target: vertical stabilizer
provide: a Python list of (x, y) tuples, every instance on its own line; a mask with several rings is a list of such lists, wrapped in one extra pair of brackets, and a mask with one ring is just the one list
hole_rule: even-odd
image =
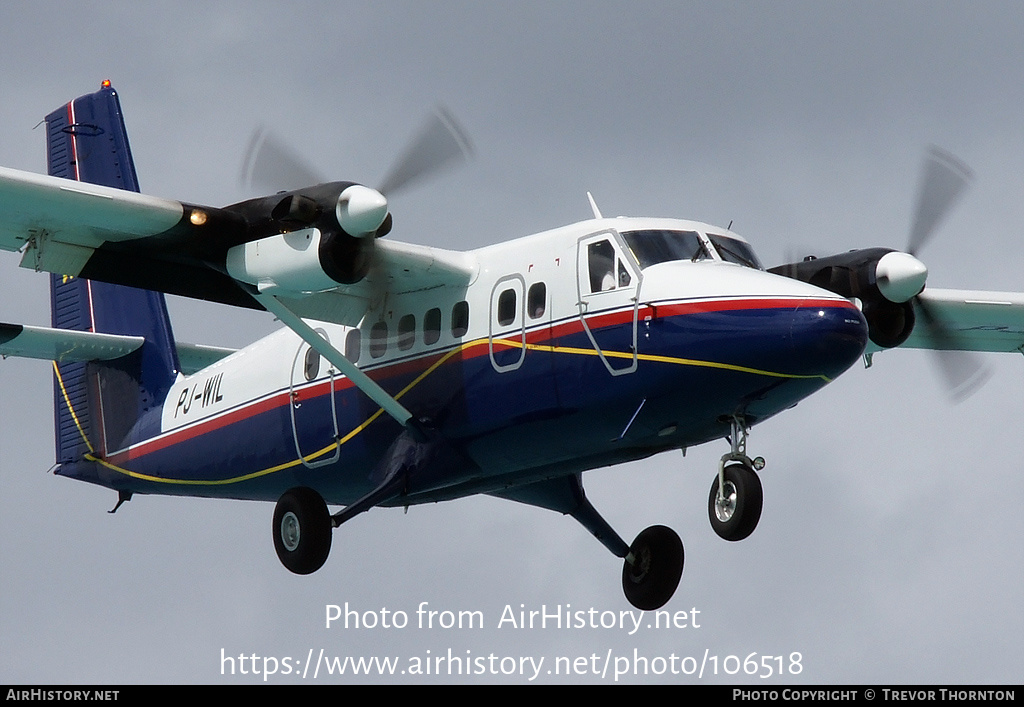
[[(92, 457), (101, 457), (136, 439), (147, 436), (147, 412), (157, 410), (179, 369), (170, 323), (163, 294), (53, 274), (51, 281), (52, 324), (57, 328), (144, 336), (146, 342), (139, 350), (116, 361), (56, 364), (54, 382), (56, 455), (62, 473), (90, 476), (74, 468)], [(49, 175), (138, 192), (139, 187), (117, 94), (106, 81), (100, 91), (79, 98), (52, 112), (46, 119), (48, 168)]]

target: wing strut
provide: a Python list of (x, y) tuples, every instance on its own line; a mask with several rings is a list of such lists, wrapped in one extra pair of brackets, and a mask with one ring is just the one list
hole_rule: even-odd
[(270, 312), (345, 375), (364, 393), (400, 424), (419, 436), (421, 431), (413, 414), (351, 362), (339, 351), (317, 333), (274, 295), (264, 292), (253, 292), (253, 297)]

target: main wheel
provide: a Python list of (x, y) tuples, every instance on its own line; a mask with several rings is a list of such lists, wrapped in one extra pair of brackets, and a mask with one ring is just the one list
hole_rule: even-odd
[(663, 526), (651, 526), (640, 533), (630, 547), (633, 563), (625, 561), (622, 576), (623, 591), (628, 601), (634, 606), (642, 610), (655, 610), (664, 605), (673, 595), (679, 583), (683, 571), (684, 557), (683, 545), (678, 535), (670, 528)]
[(316, 491), (305, 487), (298, 487), (285, 492), (279, 500), (274, 512), (273, 529), (274, 544), (279, 558), (284, 566), (293, 573), (305, 575), (315, 572), (323, 565), (329, 555), (332, 533), (332, 523), (325, 501)]
[(763, 501), (762, 488), (759, 478), (753, 470), (742, 464), (733, 464), (725, 467), (724, 472), (725, 487), (723, 499), (718, 498), (719, 479), (716, 475), (710, 491), (708, 511), (712, 528), (722, 538), (729, 541), (739, 541), (749, 536), (757, 526), (761, 514)]

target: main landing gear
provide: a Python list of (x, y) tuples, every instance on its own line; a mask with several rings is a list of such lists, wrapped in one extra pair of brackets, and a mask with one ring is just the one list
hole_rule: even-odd
[(747, 432), (743, 419), (734, 416), (731, 421), (732, 433), (729, 439), (732, 447), (731, 452), (723, 456), (719, 463), (719, 472), (712, 485), (708, 504), (709, 520), (714, 531), (725, 540), (738, 541), (746, 538), (754, 531), (760, 518), (763, 499), (761, 483), (755, 471), (764, 468), (764, 459), (760, 457), (752, 460), (746, 455), (746, 440)]
[(297, 574), (310, 574), (318, 570), (325, 562), (330, 552), (332, 530), (355, 516), (400, 493), (406, 482), (407, 475), (417, 463), (429, 460), (430, 456), (417, 439), (420, 433), (408, 428), (395, 439), (382, 464), (387, 470), (378, 486), (334, 515), (330, 515), (323, 497), (316, 491), (307, 487), (292, 488), (281, 496), (275, 509), (273, 524), (273, 540), (279, 559), (287, 569)]
[[(597, 512), (587, 499), (578, 474), (511, 488), (493, 495), (568, 514), (579, 522), (615, 555), (623, 559), (622, 584), (625, 597), (635, 607), (646, 611), (659, 609), (672, 597), (681, 579), (684, 563), (684, 548), (679, 536), (667, 526), (652, 526), (641, 532), (629, 546)], [(330, 551), (332, 530), (347, 520), (402, 491), (406, 467), (399, 461), (407, 457), (408, 445), (415, 444), (412, 433), (397, 440), (393, 449), (394, 463), (389, 465), (390, 471), (378, 487), (332, 517), (319, 493), (307, 487), (292, 488), (280, 498), (274, 513), (273, 538), (278, 557), (287, 569), (297, 574), (312, 574), (323, 565)], [(731, 451), (720, 459), (719, 471), (710, 490), (708, 508), (711, 525), (719, 536), (732, 542), (747, 538), (756, 528), (762, 509), (762, 487), (756, 472), (765, 466), (762, 458), (750, 459), (746, 454), (747, 430), (743, 419), (735, 416), (732, 420)]]
[(649, 527), (639, 534), (630, 547), (624, 562), (622, 577), (623, 590), (627, 599), (633, 606), (642, 610), (655, 610), (664, 605), (674, 593), (681, 578), (684, 562), (684, 548), (679, 536), (670, 528), (658, 525)]
[[(684, 549), (680, 538), (672, 529), (660, 525), (647, 528), (628, 546), (597, 512), (586, 498), (578, 475), (516, 488), (498, 495), (569, 514), (578, 521), (617, 556), (623, 558), (622, 583), (624, 594), (633, 606), (642, 610), (655, 610), (662, 606), (672, 597), (681, 579), (684, 562)], [(317, 571), (325, 562), (330, 551), (332, 530), (392, 489), (391, 482), (385, 482), (381, 489), (334, 516), (330, 514), (322, 497), (315, 490), (304, 487), (293, 488), (282, 495), (275, 508), (273, 524), (274, 545), (281, 563), (293, 573), (305, 575)]]
[(643, 530), (629, 546), (600, 515), (586, 497), (579, 474), (542, 482), (501, 493), (503, 497), (529, 503), (570, 515), (616, 556), (623, 559), (622, 584), (624, 595), (633, 606), (642, 610), (655, 610), (664, 605), (673, 595), (681, 579), (684, 563), (684, 548), (679, 536), (670, 528), (663, 526), (653, 526)]
[(275, 509), (273, 523), (273, 540), (280, 561), (291, 572), (302, 575), (311, 574), (321, 567), (329, 556), (333, 527), (333, 522), (324, 500), (317, 492), (309, 488), (299, 487), (287, 491), (279, 500)]

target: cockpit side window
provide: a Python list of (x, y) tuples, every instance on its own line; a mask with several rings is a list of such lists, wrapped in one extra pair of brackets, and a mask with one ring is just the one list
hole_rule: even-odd
[(616, 281), (614, 272), (615, 268), (615, 256), (613, 247), (610, 241), (602, 240), (588, 245), (588, 261), (590, 292), (597, 292), (606, 291), (615, 289)]
[(697, 232), (649, 229), (622, 233), (623, 237), (640, 264), (642, 268), (663, 262), (688, 260), (695, 261), (711, 258)]
[(620, 258), (617, 261), (617, 281), (618, 287), (628, 287), (631, 282), (631, 276), (624, 262)]

